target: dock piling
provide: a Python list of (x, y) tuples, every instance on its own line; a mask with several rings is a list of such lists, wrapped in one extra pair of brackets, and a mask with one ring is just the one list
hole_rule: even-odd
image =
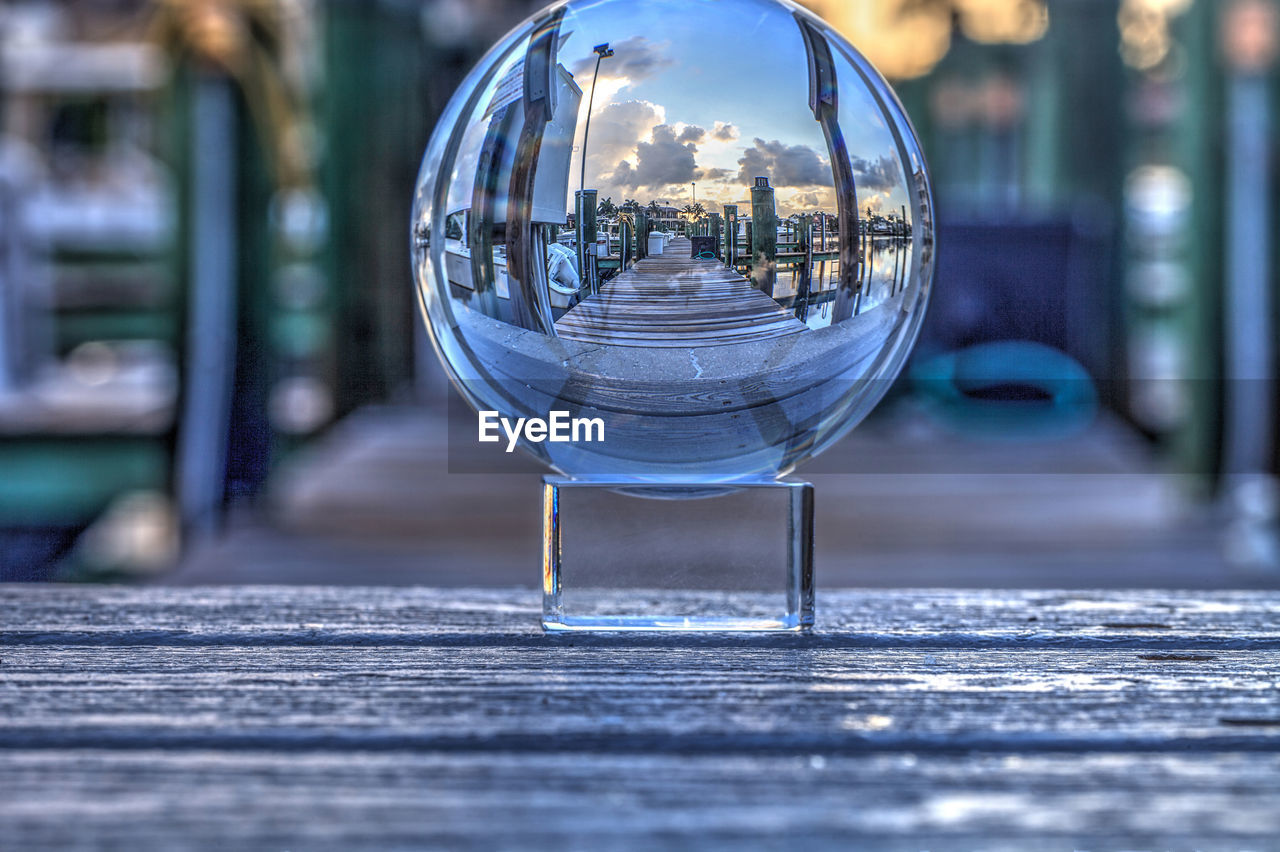
[(576, 214), (577, 248), (580, 274), (593, 294), (598, 292), (598, 279), (595, 273), (595, 264), (591, 262), (590, 256), (594, 254), (597, 237), (597, 190), (581, 190), (575, 193), (577, 205)]
[(777, 218), (774, 188), (770, 186), (768, 176), (757, 177), (751, 191), (752, 209), (751, 266), (751, 279), (755, 287), (768, 295), (772, 295), (776, 279), (777, 249)]
[(726, 204), (723, 208), (723, 213), (725, 233), (724, 258), (726, 266), (734, 268), (737, 262), (738, 247), (737, 242), (738, 218), (738, 205)]

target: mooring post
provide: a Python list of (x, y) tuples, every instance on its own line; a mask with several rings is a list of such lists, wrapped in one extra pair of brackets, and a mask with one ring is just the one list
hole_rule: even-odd
[(633, 247), (632, 233), (633, 229), (629, 221), (625, 217), (620, 219), (619, 224), (619, 271), (624, 271), (628, 268), (631, 258), (631, 254)]
[(751, 278), (754, 286), (768, 295), (772, 296), (776, 279), (777, 253), (777, 218), (774, 189), (770, 186), (768, 176), (755, 177), (755, 184), (751, 189), (752, 211), (752, 234), (751, 243), (752, 261)]
[(635, 257), (637, 261), (647, 257), (648, 219), (645, 210), (638, 210), (634, 212), (636, 239)]
[(725, 238), (724, 257), (726, 265), (731, 268), (736, 265), (737, 255), (737, 243), (738, 209), (737, 205), (724, 205), (723, 212), (725, 227)]
[(597, 189), (578, 191), (579, 200), (578, 209), (578, 244), (580, 267), (580, 274), (593, 294), (598, 292), (598, 277), (594, 272), (596, 265), (590, 258), (596, 252), (597, 228)]

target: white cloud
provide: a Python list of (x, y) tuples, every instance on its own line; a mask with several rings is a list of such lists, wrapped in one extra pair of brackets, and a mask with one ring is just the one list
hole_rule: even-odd
[(628, 160), (621, 162), (610, 180), (619, 186), (657, 188), (694, 181), (699, 175), (696, 159), (698, 149), (695, 140), (706, 134), (704, 129), (696, 127), (687, 127), (678, 134), (671, 126), (663, 124), (653, 128), (650, 139), (637, 144), (634, 164)]
[(710, 135), (715, 139), (724, 142), (732, 142), (739, 138), (739, 129), (733, 124), (720, 121), (716, 121)]

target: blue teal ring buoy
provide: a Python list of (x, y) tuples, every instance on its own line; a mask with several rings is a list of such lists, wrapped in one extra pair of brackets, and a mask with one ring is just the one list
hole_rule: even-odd
[[(1002, 341), (981, 344), (924, 360), (910, 371), (912, 386), (931, 413), (947, 426), (962, 433), (986, 438), (1039, 439), (1065, 437), (1080, 431), (1094, 421), (1099, 407), (1095, 384), (1085, 368), (1067, 354), (1049, 346), (1027, 341)], [(997, 401), (977, 399), (969, 394), (1003, 385), (1017, 385), (1040, 390), (1050, 399), (1044, 401)]]

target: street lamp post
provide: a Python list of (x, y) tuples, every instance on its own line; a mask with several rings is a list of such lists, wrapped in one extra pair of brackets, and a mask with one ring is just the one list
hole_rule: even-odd
[[(576, 238), (580, 274), (585, 280), (588, 274), (587, 266), (588, 256), (584, 243), (583, 208), (585, 201), (585, 176), (587, 156), (587, 143), (595, 91), (600, 65), (603, 59), (614, 56), (614, 52), (606, 42), (595, 46), (593, 50), (597, 56), (584, 131), (581, 154), (580, 188), (577, 195)], [(593, 278), (589, 283), (590, 289), (594, 293), (597, 287)]]
[(580, 191), (585, 191), (585, 176), (587, 152), (587, 142), (588, 138), (595, 91), (600, 65), (603, 59), (614, 56), (615, 52), (610, 48), (608, 42), (594, 47), (593, 50), (597, 55), (592, 85), (583, 137), (580, 183)]

